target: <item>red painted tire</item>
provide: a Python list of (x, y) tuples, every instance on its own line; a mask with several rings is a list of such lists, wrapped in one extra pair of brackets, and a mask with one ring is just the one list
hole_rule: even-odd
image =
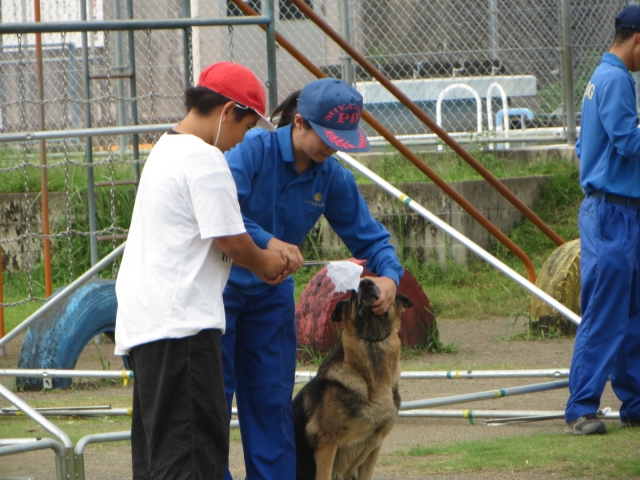
[[(299, 346), (305, 346), (316, 352), (326, 353), (336, 342), (342, 324), (331, 321), (331, 316), (336, 304), (341, 300), (349, 297), (350, 292), (342, 293), (335, 292), (335, 286), (327, 274), (327, 268), (325, 267), (312, 277), (302, 293), (296, 308), (297, 342)], [(397, 292), (413, 301), (414, 307), (406, 309), (402, 317), (401, 328), (399, 335), (403, 345), (410, 347), (427, 344), (429, 340), (429, 333), (437, 335), (437, 325), (429, 300), (417, 280), (405, 269)], [(374, 277), (374, 274), (365, 269), (361, 277)], [(354, 262), (364, 266), (366, 262), (361, 260), (349, 259)]]

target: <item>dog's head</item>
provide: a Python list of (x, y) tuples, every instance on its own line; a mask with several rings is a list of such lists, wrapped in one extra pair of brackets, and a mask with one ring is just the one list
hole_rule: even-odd
[(383, 315), (375, 315), (372, 310), (372, 305), (380, 296), (380, 291), (377, 285), (369, 278), (363, 278), (360, 282), (357, 292), (354, 291), (349, 299), (338, 302), (332, 315), (332, 320), (336, 322), (344, 321), (346, 326), (349, 321), (353, 326), (357, 337), (372, 342), (378, 342), (388, 338), (393, 331), (399, 330), (401, 316), (405, 309), (413, 306), (412, 302), (402, 295), (397, 294), (394, 302)]

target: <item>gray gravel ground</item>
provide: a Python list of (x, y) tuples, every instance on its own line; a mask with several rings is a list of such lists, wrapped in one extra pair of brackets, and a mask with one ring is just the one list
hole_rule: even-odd
[[(573, 342), (570, 338), (540, 341), (505, 341), (506, 337), (522, 331), (521, 327), (513, 327), (508, 319), (480, 320), (461, 321), (453, 320), (438, 321), (442, 343), (457, 343), (459, 353), (453, 354), (424, 355), (403, 360), (403, 370), (436, 370), (569, 368)], [(385, 441), (375, 476), (375, 480), (417, 480), (425, 477), (405, 469), (402, 453), (417, 445), (428, 446), (439, 444), (547, 432), (562, 434), (564, 420), (557, 420), (499, 427), (486, 427), (479, 420), (472, 426), (467, 419), (401, 418)], [(416, 400), (483, 391), (542, 382), (540, 379), (479, 379), (475, 380), (419, 380), (403, 381), (400, 386), (402, 400)], [(103, 444), (88, 447), (85, 454), (87, 478), (105, 480), (130, 478), (130, 450), (128, 446)], [(567, 399), (566, 389), (478, 402), (442, 408), (486, 410), (492, 409), (519, 410), (563, 410)], [(55, 480), (54, 454), (50, 451), (41, 452), (0, 457), (0, 476), (34, 477), (38, 480)], [(492, 471), (463, 475), (434, 475), (438, 479), (490, 479), (514, 478), (514, 473)], [(245, 478), (241, 442), (233, 441), (231, 447), (231, 469), (237, 479)], [(19, 342), (14, 342), (0, 363), (5, 369), (17, 366)], [(93, 348), (86, 349), (77, 368), (100, 368), (96, 361)], [(620, 403), (608, 386), (601, 405), (618, 411)], [(119, 359), (112, 356), (113, 345), (108, 344), (100, 347), (103, 357), (113, 365), (118, 365)], [(536, 480), (550, 477), (534, 472), (517, 472), (517, 478)], [(92, 391), (93, 401), (97, 398), (96, 391)]]

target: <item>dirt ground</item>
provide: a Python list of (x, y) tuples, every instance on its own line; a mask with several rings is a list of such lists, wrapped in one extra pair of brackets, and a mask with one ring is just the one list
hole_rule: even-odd
[[(438, 322), (441, 340), (444, 344), (455, 343), (458, 347), (458, 354), (427, 354), (403, 360), (403, 370), (460, 370), (569, 368), (573, 343), (572, 339), (554, 339), (542, 341), (507, 341), (508, 337), (523, 330), (521, 326), (514, 327), (508, 319), (488, 320), (447, 320)], [(498, 427), (485, 426), (480, 419), (473, 425), (464, 418), (401, 418), (385, 441), (374, 479), (413, 480), (424, 477), (415, 472), (407, 472), (400, 453), (418, 445), (429, 447), (437, 444), (547, 432), (562, 433), (564, 420), (555, 420)], [(475, 379), (471, 380), (407, 380), (401, 382), (400, 391), (403, 401), (417, 400), (498, 389), (548, 381), (553, 379)], [(105, 480), (130, 478), (130, 450), (128, 446), (103, 444), (88, 447), (85, 452), (86, 478)], [(551, 391), (443, 407), (451, 409), (499, 410), (563, 410), (567, 399), (567, 389)], [(55, 480), (55, 464), (53, 452), (47, 451), (0, 457), (0, 477), (32, 477), (38, 480)], [(236, 479), (244, 479), (244, 470), (241, 443), (234, 440), (231, 445), (230, 467)], [(81, 369), (101, 369), (96, 347), (91, 346), (85, 350), (76, 368)], [(17, 366), (20, 342), (15, 341), (7, 347), (7, 357), (0, 357), (0, 368), (13, 368)], [(437, 475), (439, 479), (459, 480), (463, 478), (486, 479), (513, 478), (511, 473), (487, 472), (478, 474), (457, 476)], [(608, 386), (600, 406), (618, 411), (620, 403)], [(105, 361), (110, 361), (113, 368), (118, 368), (120, 358), (112, 356), (113, 344), (104, 344), (99, 347)], [(104, 402), (109, 403), (109, 388), (101, 388), (98, 392), (91, 392), (93, 405), (100, 394), (104, 396)], [(534, 472), (526, 473), (518, 472), (518, 478), (537, 480), (545, 477)], [(3, 377), (2, 382), (8, 386), (11, 382)], [(80, 390), (69, 395), (84, 395)], [(114, 405), (114, 407), (127, 407), (130, 405)], [(122, 394), (122, 386), (117, 391)]]

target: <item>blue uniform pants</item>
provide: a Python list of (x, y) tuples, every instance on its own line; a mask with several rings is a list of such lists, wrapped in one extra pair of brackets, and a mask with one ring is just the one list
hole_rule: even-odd
[(640, 257), (640, 207), (606, 202), (601, 199), (586, 197), (582, 204), (579, 215), (581, 247), (581, 297), (582, 321), (577, 331), (570, 373), (569, 386), (570, 394), (565, 413), (565, 419), (569, 422), (588, 414), (595, 414), (600, 406), (600, 399), (607, 381), (610, 376), (613, 390), (622, 402), (620, 413), (622, 418), (640, 419), (640, 285), (638, 280)]
[[(235, 390), (246, 469), (247, 480), (283, 480), (295, 478), (295, 443), (292, 413), (292, 395), (295, 376), (296, 358), (296, 340), (295, 307), (293, 292), (293, 280), (289, 279), (280, 285), (272, 286), (259, 295), (245, 295), (227, 287), (223, 292), (226, 320), (226, 330), (222, 337), (223, 359), (223, 370), (227, 403), (230, 413), (233, 395)], [(225, 479), (230, 480), (231, 476), (227, 468)]]

